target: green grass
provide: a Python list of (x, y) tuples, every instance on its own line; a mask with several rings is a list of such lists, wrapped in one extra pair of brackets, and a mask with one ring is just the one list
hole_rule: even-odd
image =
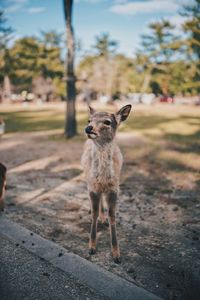
[[(66, 112), (60, 110), (54, 109), (56, 110), (48, 109), (40, 109), (42, 110), (34, 109), (28, 110), (24, 109), (24, 110), (9, 111), (5, 111), (0, 113), (0, 117), (2, 117), (6, 124), (6, 133), (22, 132), (43, 131), (61, 129), (59, 130), (64, 130), (65, 118), (64, 113)], [(81, 132), (87, 122), (87, 117), (86, 113), (79, 112), (77, 116), (78, 130)]]
[(15, 132), (23, 132), (40, 131), (47, 130), (58, 129), (62, 128), (64, 123), (64, 119), (63, 115), (58, 113), (58, 112), (50, 110), (34, 110), (34, 109), (30, 111), (28, 110), (24, 110), (8, 112), (7, 111), (0, 114), (1, 116), (4, 120), (6, 124), (6, 133)]

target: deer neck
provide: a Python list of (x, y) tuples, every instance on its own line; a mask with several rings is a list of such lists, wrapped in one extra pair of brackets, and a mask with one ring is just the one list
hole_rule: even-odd
[(115, 145), (112, 140), (112, 143), (107, 143), (106, 145), (102, 146), (96, 145), (95, 143), (93, 144), (92, 155), (92, 164), (93, 174), (97, 177), (102, 176), (108, 178), (106, 177), (111, 177), (113, 173), (113, 157)]

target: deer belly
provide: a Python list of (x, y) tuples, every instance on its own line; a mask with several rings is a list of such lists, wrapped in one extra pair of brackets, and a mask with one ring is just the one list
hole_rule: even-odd
[(94, 176), (88, 180), (89, 191), (90, 190), (91, 190), (95, 192), (103, 192), (101, 193), (112, 191), (118, 191), (118, 183), (119, 185), (118, 179), (114, 176), (109, 176), (105, 174), (96, 174), (96, 176)]

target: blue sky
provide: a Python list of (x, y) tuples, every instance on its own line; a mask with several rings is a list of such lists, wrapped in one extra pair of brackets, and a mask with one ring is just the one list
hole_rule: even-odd
[[(103, 32), (109, 33), (112, 39), (118, 41), (119, 45), (118, 51), (132, 57), (139, 46), (140, 40), (140, 35), (146, 32), (149, 22), (165, 18), (172, 21), (178, 28), (183, 20), (178, 13), (182, 5), (187, 3), (191, 3), (194, 0), (104, 0), (74, 0), (73, 21), (76, 38), (81, 40), (83, 51), (90, 50), (95, 41), (95, 37)], [(56, 30), (61, 33), (65, 31), (63, 8), (63, 0), (0, 0), (0, 7), (4, 9), (9, 23), (15, 30), (15, 38), (31, 35), (38, 35), (40, 31)]]

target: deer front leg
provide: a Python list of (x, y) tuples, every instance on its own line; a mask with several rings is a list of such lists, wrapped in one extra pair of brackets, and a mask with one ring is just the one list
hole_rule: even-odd
[(99, 207), (101, 195), (100, 193), (90, 192), (91, 208), (92, 216), (92, 220), (90, 236), (89, 243), (89, 254), (91, 255), (96, 253), (96, 240), (97, 226), (97, 222), (99, 214)]
[(119, 247), (117, 239), (116, 228), (115, 214), (116, 210), (117, 194), (116, 192), (111, 192), (106, 195), (106, 199), (108, 207), (109, 224), (110, 228), (111, 243), (111, 247), (113, 259), (115, 263), (119, 263), (121, 262), (120, 253)]

